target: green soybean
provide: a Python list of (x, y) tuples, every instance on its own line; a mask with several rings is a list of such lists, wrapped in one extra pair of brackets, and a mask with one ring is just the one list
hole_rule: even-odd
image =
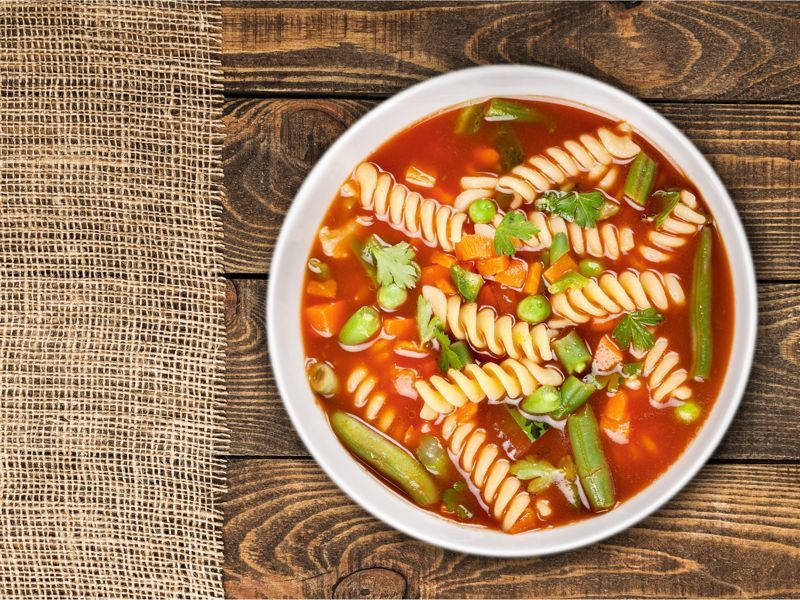
[(360, 344), (366, 342), (376, 334), (380, 328), (381, 324), (380, 315), (376, 309), (370, 306), (363, 306), (350, 316), (342, 328), (339, 334), (339, 341), (343, 344), (351, 346)]
[(391, 310), (395, 309), (405, 303), (408, 297), (406, 290), (394, 284), (389, 284), (380, 288), (377, 295), (378, 302), (380, 306), (386, 309)]
[(382, 475), (405, 490), (414, 501), (423, 506), (430, 506), (440, 500), (440, 492), (434, 480), (424, 467), (401, 447), (352, 415), (337, 410), (330, 416), (332, 428), (347, 448)]
[(468, 210), (469, 218), (475, 223), (481, 223), (483, 224), (492, 222), (493, 219), (496, 214), (496, 208), (494, 203), (489, 199), (479, 199), (471, 203)]
[(699, 405), (691, 401), (687, 401), (674, 408), (674, 413), (677, 419), (686, 424), (690, 424), (697, 420), (701, 413), (701, 409)]
[(613, 482), (609, 467), (603, 450), (597, 421), (590, 405), (588, 404), (568, 418), (567, 427), (573, 455), (581, 483), (592, 508), (596, 511), (610, 509), (616, 502)]
[(517, 305), (517, 316), (522, 320), (532, 324), (540, 323), (546, 320), (551, 315), (551, 307), (549, 302), (545, 296), (541, 295), (532, 295), (525, 298)]
[(604, 268), (603, 264), (599, 261), (587, 258), (580, 261), (579, 264), (579, 273), (587, 277), (594, 277), (598, 276), (603, 272)]

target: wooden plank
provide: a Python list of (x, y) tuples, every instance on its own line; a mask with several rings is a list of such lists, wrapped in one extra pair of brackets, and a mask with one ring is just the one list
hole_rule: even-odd
[[(714, 456), (721, 459), (800, 460), (800, 447), (795, 441), (800, 427), (800, 355), (797, 350), (800, 337), (800, 313), (797, 309), (797, 298), (800, 293), (800, 284), (767, 284), (759, 288), (760, 325), (755, 363), (742, 405), (725, 440)], [(229, 281), (228, 305), (229, 309), (227, 362), (228, 424), (232, 431), (232, 455), (289, 456), (307, 455), (283, 409), (268, 362), (264, 331), (266, 282), (254, 280)]]
[[(223, 216), (225, 232), (225, 267), (227, 272), (266, 273), (279, 229), (292, 198), (308, 171), (329, 145), (348, 127), (375, 104), (366, 101), (294, 99), (290, 100), (233, 100), (225, 104), (226, 138), (224, 156), (227, 196)], [(800, 106), (778, 106), (655, 104), (656, 108), (687, 133), (718, 171), (735, 201), (749, 236), (759, 277), (772, 280), (800, 279)]]
[(407, 537), (373, 518), (338, 490), (312, 461), (292, 459), (231, 460), (228, 471), (228, 492), (224, 503), (225, 589), (229, 597), (662, 597), (797, 596), (800, 592), (800, 468), (796, 465), (708, 465), (686, 489), (655, 514), (622, 534), (587, 548), (554, 556), (528, 559), (487, 559), (442, 550)]
[(800, 7), (797, 3), (739, 3), (721, 2), (685, 3), (645, 2), (629, 9), (621, 2), (314, 2), (227, 2), (223, 7), (223, 66), (226, 90), (241, 93), (289, 93), (387, 95), (443, 72), (476, 65), (506, 63), (539, 64), (578, 72), (606, 81), (640, 97), (652, 99), (800, 100), (800, 37), (797, 32)]

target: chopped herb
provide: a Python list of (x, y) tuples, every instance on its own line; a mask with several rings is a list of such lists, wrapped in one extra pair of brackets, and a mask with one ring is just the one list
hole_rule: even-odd
[(633, 363), (625, 364), (622, 368), (622, 372), (627, 378), (638, 376), (642, 371), (644, 365), (640, 362), (635, 362)]
[(680, 200), (680, 192), (673, 190), (665, 191), (659, 190), (652, 194), (653, 199), (658, 199), (661, 203), (659, 207), (662, 210), (655, 216), (654, 221), (657, 229), (661, 228), (666, 220), (671, 214), (679, 202)]
[(544, 422), (529, 420), (522, 415), (516, 407), (508, 405), (506, 405), (508, 411), (514, 420), (520, 428), (531, 441), (535, 441), (547, 431), (549, 430), (549, 425)]
[(377, 270), (376, 275), (379, 286), (386, 286), (393, 284), (403, 289), (413, 288), (417, 283), (420, 273), (420, 268), (414, 260), (415, 256), (414, 248), (406, 242), (401, 242), (393, 246), (383, 246), (373, 236), (365, 246), (365, 250), (373, 257)]
[(641, 351), (649, 350), (655, 344), (655, 336), (645, 327), (659, 325), (663, 320), (663, 316), (653, 308), (650, 308), (634, 312), (624, 316), (614, 329), (612, 334), (622, 348), (627, 348), (632, 344), (635, 349)]
[(495, 232), (494, 241), (494, 250), (499, 254), (513, 255), (516, 251), (513, 241), (514, 238), (524, 241), (526, 241), (539, 232), (538, 228), (526, 218), (524, 214), (516, 211), (506, 213)]
[(462, 341), (453, 343), (445, 333), (439, 329), (433, 334), (440, 346), (439, 367), (442, 372), (446, 373), (451, 369), (461, 370), (468, 364), (474, 362), (474, 360), (468, 346)]
[(573, 222), (582, 227), (594, 227), (602, 212), (605, 200), (601, 192), (597, 191), (583, 193), (574, 191), (570, 192), (549, 191), (536, 201), (536, 207), (540, 210), (558, 215), (568, 221)]
[(432, 307), (429, 301), (422, 296), (419, 295), (417, 305), (417, 314), (416, 316), (420, 340), (423, 344), (428, 342), (433, 339), (437, 331), (442, 330), (442, 323), (440, 318), (433, 315)]

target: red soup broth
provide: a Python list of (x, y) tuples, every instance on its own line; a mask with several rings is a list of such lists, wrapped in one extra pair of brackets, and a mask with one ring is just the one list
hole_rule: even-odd
[[(335, 411), (350, 413), (414, 457), (423, 437), (435, 436), (448, 452), (448, 472), (431, 476), (442, 497), (423, 509), (463, 523), (492, 528), (503, 526), (502, 515), (493, 515), (498, 494), (489, 498), (460, 453), (450, 448), (443, 432), (445, 414), (429, 421), (420, 416), (423, 402), (413, 384), (444, 374), (437, 363), (442, 345), (436, 340), (421, 344), (415, 313), (423, 284), (434, 284), (451, 296), (458, 293), (448, 271), (451, 262), (476, 273), (476, 261), (459, 261), (456, 253), (424, 241), (360, 205), (358, 190), (334, 197), (309, 256), (312, 266), (306, 276), (301, 321), (308, 366), (321, 362), (331, 366), (339, 382), (335, 394), (317, 398), (328, 416)], [(615, 507), (646, 487), (676, 461), (702, 425), (716, 400), (725, 375), (732, 340), (734, 304), (731, 276), (724, 246), (700, 194), (670, 159), (634, 132), (631, 139), (658, 164), (652, 190), (688, 190), (697, 197), (699, 211), (709, 219), (703, 227), (712, 228), (713, 357), (708, 378), (690, 378), (686, 384), (700, 413), (689, 424), (676, 416), (681, 399), (655, 403), (645, 375), (626, 380), (613, 375), (611, 387), (595, 391), (587, 402), (599, 422), (599, 436), (613, 484)], [(395, 135), (366, 159), (414, 192), (452, 206), (464, 175), (503, 174), (498, 139), (512, 135), (524, 160), (604, 127), (612, 129), (617, 123), (587, 110), (563, 104), (515, 99), (515, 104), (545, 114), (544, 122), (482, 121), (476, 133), (455, 133), (463, 107), (440, 112)], [(470, 402), (454, 412), (459, 423), (470, 423), (485, 439), (482, 446), (495, 445), (498, 459), (514, 466), (519, 460), (548, 461), (562, 484), (534, 485), (524, 512), (504, 529), (512, 533), (573, 522), (605, 511), (592, 509), (576, 472), (565, 421), (555, 422), (533, 442), (507, 409), (520, 403), (520, 397), (504, 397), (497, 401)], [(675, 275), (687, 299), (659, 310), (664, 322), (650, 329), (680, 358), (675, 368), (691, 369), (693, 353), (690, 300), (694, 259), (701, 236), (696, 232), (685, 236), (684, 245), (668, 250), (665, 262), (649, 262), (639, 250), (655, 227), (652, 213), (637, 208), (622, 191), (633, 159), (615, 159), (618, 179), (603, 190), (604, 198), (619, 203), (619, 212), (601, 222), (631, 229), (636, 247), (614, 259), (599, 256), (603, 269), (614, 272), (651, 270)], [(377, 300), (378, 287), (360, 257), (359, 247), (373, 234), (386, 246), (408, 241), (422, 276), (407, 292), (407, 300), (394, 310), (381, 309)], [(345, 319), (363, 306), (372, 306), (380, 313), (381, 327), (377, 334), (353, 348), (340, 343), (337, 336)], [(487, 306), (518, 321), (516, 306), (528, 294), (487, 277), (477, 299), (478, 308)], [(556, 330), (555, 339), (575, 330), (593, 353), (604, 336), (610, 336), (627, 313), (623, 312)], [(547, 248), (517, 251), (511, 261), (523, 261), (528, 270), (537, 262), (546, 268)], [(581, 173), (568, 179), (568, 187), (579, 192), (592, 192), (598, 184)], [(499, 363), (508, 358), (471, 345), (475, 364)], [(411, 166), (431, 176), (433, 187), (422, 187), (406, 179)], [(642, 362), (641, 352), (621, 347), (622, 364)], [(510, 195), (501, 193), (494, 198), (500, 214), (509, 210)], [(617, 394), (625, 395), (622, 425), (607, 416), (621, 406)], [(332, 233), (342, 237), (334, 252), (319, 241)], [(396, 483), (368, 467), (383, 483), (410, 499)], [(564, 480), (577, 495), (571, 503), (562, 488)], [(547, 363), (567, 375), (556, 357)], [(463, 233), (472, 234), (474, 225), (468, 217)], [(533, 480), (523, 478), (518, 492), (526, 490)], [(317, 273), (316, 259), (324, 264), (324, 274)], [(531, 204), (520, 207), (527, 213), (537, 209)], [(584, 257), (570, 249), (576, 263)], [(577, 376), (592, 375), (591, 366)]]

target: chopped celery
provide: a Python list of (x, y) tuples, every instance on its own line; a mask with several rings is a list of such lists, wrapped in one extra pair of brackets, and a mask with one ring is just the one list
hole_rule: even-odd
[(582, 288), (590, 283), (590, 279), (579, 273), (574, 271), (570, 271), (561, 276), (558, 280), (548, 287), (548, 292), (551, 294), (556, 294), (564, 292), (568, 290), (577, 290)]
[(656, 214), (653, 218), (656, 228), (660, 229), (676, 207), (680, 200), (680, 192), (676, 190), (658, 190), (652, 194), (652, 199), (657, 203), (654, 207), (648, 206), (648, 214)]
[(575, 330), (565, 336), (553, 342), (553, 346), (560, 361), (569, 374), (579, 373), (584, 371), (591, 362), (592, 357), (587, 348), (585, 342)]

